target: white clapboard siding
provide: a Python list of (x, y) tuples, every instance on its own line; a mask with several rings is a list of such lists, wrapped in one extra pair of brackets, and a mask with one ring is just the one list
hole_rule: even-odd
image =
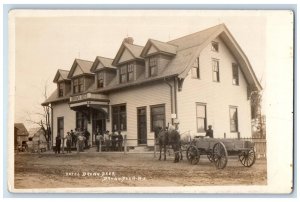
[(76, 121), (76, 115), (75, 111), (74, 111), (69, 108), (68, 101), (67, 101), (63, 103), (53, 104), (53, 132), (52, 130), (53, 136), (53, 141), (55, 145), (55, 139), (57, 135), (57, 118), (60, 117), (64, 117), (64, 136), (66, 136), (68, 131), (73, 130), (74, 132)]
[[(207, 107), (207, 125), (212, 125), (213, 127), (215, 137), (224, 137), (225, 132), (227, 137), (237, 137), (237, 133), (230, 133), (230, 124), (229, 107), (230, 105), (238, 107), (238, 127), (242, 137), (251, 137), (251, 119), (250, 102), (247, 98), (247, 85), (244, 77), (239, 69), (239, 85), (237, 86), (232, 84), (232, 63), (236, 62), (236, 61), (223, 42), (218, 37), (215, 41), (219, 42), (219, 52), (215, 52), (211, 51), (211, 47), (209, 44), (200, 54), (200, 79), (191, 79), (191, 70), (184, 81), (182, 91), (178, 93), (178, 116), (180, 123), (180, 131), (183, 132), (190, 130), (192, 135), (196, 135), (196, 102), (205, 103)], [(212, 63), (212, 58), (219, 59), (220, 78), (220, 82), (213, 82)]]
[[(152, 105), (165, 104), (166, 124), (171, 122), (170, 87), (166, 83), (159, 81), (161, 82), (152, 83), (147, 85), (132, 87), (128, 89), (123, 89), (117, 92), (112, 92), (114, 93), (109, 94), (110, 104), (111, 105), (126, 103), (127, 117), (127, 131), (122, 132), (125, 134), (126, 132), (128, 139), (137, 139), (138, 135), (137, 134), (137, 108), (147, 106), (147, 139), (154, 139), (154, 133), (149, 130), (151, 130), (150, 123), (150, 106)], [(132, 140), (128, 142), (128, 146), (136, 146), (138, 141)], [(110, 122), (107, 122), (106, 126), (108, 130), (112, 131), (112, 125), (110, 117)], [(153, 140), (147, 142), (148, 145), (153, 145)]]

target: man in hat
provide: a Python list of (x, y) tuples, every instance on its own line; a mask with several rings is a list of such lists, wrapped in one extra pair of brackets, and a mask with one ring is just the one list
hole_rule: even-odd
[(210, 124), (208, 127), (208, 130), (206, 130), (206, 136), (211, 137), (209, 138), (213, 138), (213, 132), (212, 127)]

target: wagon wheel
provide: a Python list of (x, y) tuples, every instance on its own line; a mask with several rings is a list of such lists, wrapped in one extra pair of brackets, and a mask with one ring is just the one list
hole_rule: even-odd
[(228, 154), (225, 145), (221, 142), (219, 142), (215, 144), (213, 148), (212, 155), (213, 160), (216, 167), (216, 168), (220, 169), (224, 169), (226, 167), (228, 159)]
[(239, 156), (239, 159), (242, 164), (246, 167), (250, 167), (255, 163), (256, 157), (255, 153), (254, 148), (251, 148), (251, 149), (247, 151), (243, 151)]
[(200, 156), (200, 155), (197, 148), (196, 147), (191, 145), (192, 146), (189, 146), (186, 152), (186, 155), (189, 162), (193, 165), (197, 164), (199, 162)]
[(211, 151), (210, 151), (208, 152), (207, 153), (207, 157), (210, 162), (213, 162), (213, 156)]

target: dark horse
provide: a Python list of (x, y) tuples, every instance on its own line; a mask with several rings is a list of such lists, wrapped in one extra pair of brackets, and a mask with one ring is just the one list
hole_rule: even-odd
[(166, 160), (166, 149), (168, 145), (171, 145), (175, 155), (174, 163), (180, 162), (179, 161), (180, 158), (179, 153), (180, 151), (181, 155), (181, 161), (182, 159), (181, 146), (180, 139), (180, 135), (173, 127), (169, 127), (168, 130), (165, 130), (161, 128), (157, 128), (156, 132), (155, 133), (155, 137), (157, 138), (160, 148), (160, 153), (159, 160), (161, 160), (161, 156), (162, 148), (164, 149), (164, 160)]

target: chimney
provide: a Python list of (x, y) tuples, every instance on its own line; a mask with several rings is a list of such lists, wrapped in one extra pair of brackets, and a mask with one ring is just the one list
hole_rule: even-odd
[(128, 38), (124, 38), (123, 42), (130, 44), (133, 44), (134, 40), (132, 37), (126, 37)]

